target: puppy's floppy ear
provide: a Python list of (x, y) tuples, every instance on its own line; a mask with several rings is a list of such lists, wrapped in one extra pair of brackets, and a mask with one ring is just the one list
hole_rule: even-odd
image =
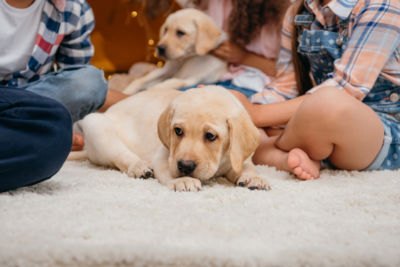
[(196, 54), (201, 56), (206, 54), (212, 50), (216, 46), (219, 39), (222, 33), (222, 32), (212, 19), (204, 14), (194, 17), (194, 22), (197, 28), (197, 37), (195, 47)]
[(172, 117), (172, 113), (173, 113), (171, 105), (170, 104), (160, 116), (158, 120), (158, 134), (159, 138), (163, 144), (168, 150), (170, 146), (170, 133), (171, 129), (170, 128)]
[(251, 120), (250, 116), (244, 111), (236, 117), (228, 119), (229, 134), (230, 138), (229, 151), (229, 155), (232, 168), (236, 174), (241, 174), (243, 167), (244, 161), (255, 151), (258, 146), (260, 142), (260, 135), (259, 131), (256, 127)]
[(159, 32), (159, 39), (160, 41), (165, 33), (165, 29), (167, 24), (166, 20), (161, 26)]

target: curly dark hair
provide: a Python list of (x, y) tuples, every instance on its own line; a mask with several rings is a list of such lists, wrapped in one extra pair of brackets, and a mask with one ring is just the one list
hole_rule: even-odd
[[(290, 4), (290, 0), (231, 0), (232, 6), (232, 10), (229, 16), (229, 25), (228, 32), (231, 40), (242, 47), (248, 44), (260, 31), (263, 25), (270, 23), (275, 23), (280, 26), (287, 8)], [(204, 10), (208, 7), (208, 2), (214, 0), (195, 0), (191, 1), (200, 9)]]
[(259, 33), (263, 25), (270, 23), (275, 23), (279, 25), (281, 24), (285, 11), (290, 4), (290, 0), (232, 0), (232, 10), (229, 17), (229, 34), (231, 40), (240, 46), (245, 46)]

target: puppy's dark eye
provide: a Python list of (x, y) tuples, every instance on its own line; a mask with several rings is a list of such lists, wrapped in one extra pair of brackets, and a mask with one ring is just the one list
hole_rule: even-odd
[(177, 136), (182, 136), (183, 134), (183, 130), (181, 128), (177, 127), (175, 127), (174, 130)]
[(168, 28), (166, 26), (163, 31), (164, 35), (168, 30)]
[(186, 33), (180, 30), (177, 30), (176, 33), (177, 36), (180, 37), (184, 36)]
[(209, 132), (208, 131), (205, 135), (205, 139), (209, 141), (213, 141), (216, 140), (217, 136)]

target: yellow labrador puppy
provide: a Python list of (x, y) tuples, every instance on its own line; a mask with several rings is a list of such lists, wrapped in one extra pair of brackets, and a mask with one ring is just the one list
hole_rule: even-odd
[(208, 86), (200, 89), (191, 89), (175, 98), (159, 118), (158, 125), (158, 134), (163, 145), (158, 151), (153, 160), (155, 175), (160, 182), (177, 191), (195, 191), (201, 189), (201, 181), (205, 181), (211, 178), (223, 176), (235, 184), (253, 189), (270, 189), (266, 180), (258, 176), (250, 158), (259, 143), (259, 132), (252, 122), (248, 114), (240, 103), (231, 93), (219, 86)]
[(160, 29), (160, 39), (157, 48), (157, 52), (158, 56), (164, 58), (166, 62), (162, 68), (158, 68), (144, 76), (135, 80), (129, 84), (123, 93), (133, 94), (141, 90), (146, 89), (153, 85), (158, 84), (171, 78), (175, 78), (173, 83), (167, 84), (175, 89), (200, 83), (215, 83), (226, 70), (226, 63), (214, 56), (208, 53), (222, 43), (227, 38), (225, 33), (217, 26), (213, 20), (201, 11), (194, 9), (182, 9), (170, 15)]
[(117, 168), (132, 177), (148, 178), (154, 175), (161, 183), (176, 191), (196, 191), (201, 189), (201, 182), (216, 177), (224, 176), (235, 184), (253, 189), (269, 189), (269, 185), (265, 179), (258, 176), (250, 157), (255, 150), (259, 143), (259, 133), (242, 105), (231, 93), (219, 86), (208, 86), (183, 92), (156, 86), (148, 90), (141, 92), (122, 101), (111, 107), (104, 113), (94, 113), (87, 116), (77, 124), (85, 138), (86, 143), (84, 152), (72, 152), (69, 159), (75, 159), (86, 157), (93, 163)]

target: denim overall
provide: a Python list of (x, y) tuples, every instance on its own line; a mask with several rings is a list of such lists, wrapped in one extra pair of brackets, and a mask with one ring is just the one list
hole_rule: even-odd
[[(299, 38), (298, 53), (303, 62), (309, 62), (311, 74), (314, 82), (318, 85), (333, 76), (334, 66), (334, 61), (342, 56), (348, 42), (348, 20), (340, 20), (338, 24), (339, 28), (338, 32), (333, 32), (321, 30), (309, 30), (314, 20), (314, 16), (307, 10), (295, 17), (295, 24), (299, 29)], [(400, 86), (393, 83), (381, 76), (379, 76), (373, 87), (363, 100), (363, 102), (374, 110), (380, 118), (384, 127), (385, 135), (382, 148), (375, 160), (366, 170), (396, 169), (400, 167)]]

